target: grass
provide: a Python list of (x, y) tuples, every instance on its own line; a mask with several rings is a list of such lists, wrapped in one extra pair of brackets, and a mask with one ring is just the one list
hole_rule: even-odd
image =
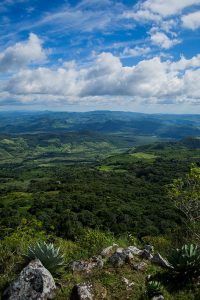
[(108, 165), (102, 165), (99, 167), (98, 168), (99, 171), (108, 172), (124, 173), (128, 171), (125, 169), (121, 169), (114, 167), (116, 166)]
[(131, 156), (137, 159), (141, 160), (145, 159), (143, 160), (154, 160), (157, 156), (153, 154), (150, 154), (142, 152), (136, 152), (138, 153), (134, 153), (130, 154)]

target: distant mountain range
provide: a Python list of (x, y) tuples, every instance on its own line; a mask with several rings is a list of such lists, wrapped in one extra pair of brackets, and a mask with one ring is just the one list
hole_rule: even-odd
[(53, 112), (46, 111), (42, 112), (0, 112), (0, 134), (13, 134), (58, 132), (98, 132), (101, 134), (128, 134), (138, 136), (155, 136), (160, 138), (173, 139), (180, 139), (189, 136), (200, 136), (200, 115), (189, 115), (147, 114), (130, 112), (110, 111), (75, 112)]

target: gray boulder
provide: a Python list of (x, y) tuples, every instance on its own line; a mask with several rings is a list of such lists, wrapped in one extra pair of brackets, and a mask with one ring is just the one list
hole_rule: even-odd
[(133, 255), (129, 249), (118, 248), (115, 253), (111, 256), (109, 260), (110, 260), (111, 264), (116, 267), (120, 267), (126, 263), (131, 263), (132, 258), (133, 260)]
[(94, 298), (94, 296), (92, 290), (92, 285), (89, 283), (83, 283), (75, 285), (72, 291), (71, 297), (70, 300), (93, 300)]
[(12, 283), (5, 291), (3, 295), (5, 299), (12, 300), (32, 300), (36, 299), (39, 300), (43, 300), (52, 299), (54, 295), (54, 292), (56, 288), (54, 280), (51, 274), (42, 264), (37, 258), (36, 260), (30, 262), (29, 265), (22, 270), (17, 280)]

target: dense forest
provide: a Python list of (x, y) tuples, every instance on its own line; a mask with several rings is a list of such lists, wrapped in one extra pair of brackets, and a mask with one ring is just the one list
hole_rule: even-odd
[[(1, 113), (0, 128), (0, 218), (1, 252), (0, 271), (2, 275), (0, 282), (2, 291), (10, 280), (16, 277), (19, 265), (23, 263), (23, 253), (31, 241), (45, 240), (57, 243), (66, 250), (68, 262), (73, 258), (80, 258), (82, 250), (84, 258), (94, 254), (104, 246), (109, 246), (110, 241), (117, 241), (122, 244), (130, 242), (130, 237), (142, 246), (146, 241), (154, 243), (160, 251), (167, 253), (170, 245), (178, 247), (187, 241), (185, 215), (174, 205), (174, 201), (169, 192), (174, 181), (185, 177), (190, 171), (192, 166), (200, 167), (200, 117), (192, 115), (179, 116), (165, 115), (150, 115), (114, 112), (72, 113), (46, 113)], [(199, 291), (191, 293), (191, 286), (188, 291), (180, 292), (172, 296), (168, 295), (168, 299), (198, 299)], [(56, 299), (65, 299), (62, 295), (58, 295)], [(129, 299), (140, 299), (139, 290), (136, 298)], [(121, 299), (115, 295), (114, 299)], [(94, 250), (91, 245), (91, 241), (94, 245)], [(103, 276), (102, 282), (106, 280)], [(64, 248), (62, 243), (66, 243)]]

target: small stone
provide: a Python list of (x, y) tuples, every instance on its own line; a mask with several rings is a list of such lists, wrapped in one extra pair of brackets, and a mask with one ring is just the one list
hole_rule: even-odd
[(70, 300), (94, 300), (94, 297), (92, 291), (92, 285), (89, 283), (83, 283), (75, 285), (73, 289), (72, 290), (71, 296)]
[(97, 268), (102, 268), (104, 264), (104, 262), (101, 256), (97, 256), (99, 257), (94, 257), (89, 260), (91, 261), (76, 261), (72, 262), (71, 267), (72, 271), (75, 272), (84, 272), (89, 273), (92, 269)]
[(113, 246), (110, 246), (106, 248), (101, 251), (100, 255), (103, 257), (108, 257), (112, 254), (113, 250)]
[(142, 272), (146, 271), (147, 267), (147, 263), (143, 262), (139, 262), (141, 263), (135, 264), (134, 263), (133, 268), (138, 271), (142, 271)]
[(122, 276), (122, 280), (125, 284), (128, 291), (130, 289), (136, 284), (134, 282), (130, 282), (127, 278), (123, 277)]
[(144, 249), (141, 253), (141, 255), (140, 253), (141, 258), (149, 260), (151, 260), (153, 257), (151, 253), (148, 253), (150, 252)]
[(93, 262), (95, 262), (95, 266), (98, 268), (102, 268), (104, 265), (104, 261), (101, 255), (100, 255), (96, 257), (93, 257)]

